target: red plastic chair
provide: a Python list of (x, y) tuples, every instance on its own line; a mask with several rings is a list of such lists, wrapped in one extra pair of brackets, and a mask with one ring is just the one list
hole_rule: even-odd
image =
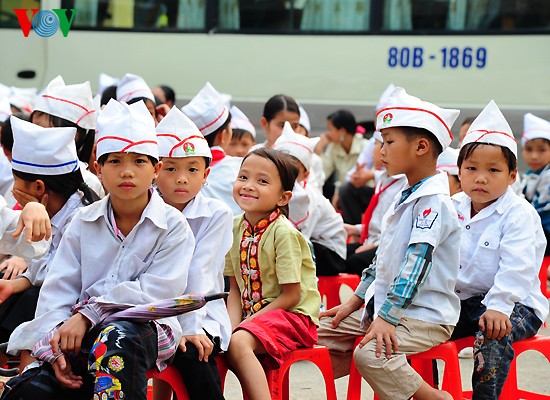
[[(455, 400), (462, 399), (462, 384), (459, 365), (457, 348), (453, 342), (445, 342), (437, 346), (424, 352), (408, 356), (412, 366), (422, 377), (429, 384), (434, 385), (433, 379), (432, 360), (439, 359), (445, 361), (445, 366), (442, 385), (442, 389), (450, 393)], [(348, 385), (347, 400), (360, 400), (361, 396), (361, 388), (362, 378), (356, 367), (354, 360), (352, 358)], [(356, 341), (357, 346), (362, 339), (360, 336)], [(375, 393), (374, 399), (378, 399)]]
[(341, 304), (340, 295), (340, 289), (342, 285), (348, 286), (354, 291), (360, 282), (360, 276), (353, 274), (341, 273), (335, 276), (318, 276), (318, 288), (322, 300), (325, 295), (326, 297), (326, 308), (329, 309)]
[(544, 295), (548, 298), (550, 298), (550, 292), (548, 289), (548, 269), (550, 265), (550, 256), (546, 256), (548, 257), (544, 257), (539, 274), (539, 278), (541, 286), (541, 290), (543, 294)]
[[(179, 372), (176, 368), (172, 366), (168, 366), (166, 369), (159, 373), (156, 369), (147, 370), (147, 379), (158, 379), (164, 381), (170, 385), (174, 393), (178, 400), (189, 400), (188, 392), (183, 381)], [(153, 393), (154, 387), (152, 390), (149, 386), (148, 391), (148, 400), (153, 400)]]

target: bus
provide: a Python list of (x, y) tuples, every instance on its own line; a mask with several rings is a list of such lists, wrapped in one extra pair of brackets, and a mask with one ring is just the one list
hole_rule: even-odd
[[(167, 84), (175, 89), (179, 105), (183, 105), (208, 81), (225, 93), (257, 123), (265, 101), (274, 94), (284, 93), (294, 96), (308, 111), (314, 130), (322, 131), (326, 115), (338, 108), (349, 108), (361, 120), (372, 120), (377, 100), (389, 83), (405, 87), (409, 93), (442, 106), (462, 109), (461, 119), (475, 114), (493, 98), (508, 117), (515, 132), (521, 133), (523, 113), (530, 112), (550, 120), (550, 1), (546, 0), (41, 0), (0, 0), (0, 40), (3, 52), (0, 70), (0, 83), (21, 87), (42, 87), (60, 73), (68, 84), (90, 80), (95, 89), (100, 72), (120, 78), (128, 71), (140, 75), (152, 86)], [(25, 22), (34, 26), (27, 37), (15, 9), (25, 9)], [(32, 9), (40, 10), (32, 19)], [(52, 14), (56, 9), (65, 14)]]

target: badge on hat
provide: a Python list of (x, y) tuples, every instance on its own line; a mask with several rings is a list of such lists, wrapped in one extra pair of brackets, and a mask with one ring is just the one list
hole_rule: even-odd
[(86, 129), (95, 129), (95, 124), (96, 118), (91, 89), (89, 82), (72, 85), (66, 85), (62, 77), (57, 75), (48, 85), (44, 91), (37, 96), (35, 111), (40, 111), (54, 116), (59, 117), (74, 123), (80, 127)]
[(97, 159), (105, 154), (121, 152), (129, 153), (130, 152), (148, 155), (158, 160), (159, 156), (155, 127), (155, 122), (144, 103), (140, 101), (131, 105), (111, 99), (99, 114), (97, 121), (96, 137), (97, 149)]
[(212, 133), (222, 126), (226, 122), (229, 115), (229, 111), (220, 94), (208, 81), (197, 95), (186, 105), (180, 110), (192, 120), (204, 136)]
[(313, 138), (309, 138), (303, 135), (298, 134), (293, 131), (289, 122), (285, 121), (282, 133), (276, 141), (274, 145), (274, 149), (283, 151), (299, 160), (308, 171), (311, 167), (311, 165), (315, 147), (320, 139), (319, 137)]
[(462, 147), (470, 143), (477, 142), (498, 145), (510, 149), (517, 159), (517, 144), (511, 128), (499, 108), (492, 99), (471, 124), (462, 142)]
[(45, 128), (20, 119), (11, 115), (10, 120), (13, 132), (14, 140), (12, 152), (12, 168), (17, 171), (34, 174), (43, 175), (61, 175), (76, 171), (79, 167), (79, 163), (77, 155), (76, 146), (74, 141), (76, 132), (76, 128)]
[(530, 113), (524, 114), (524, 131), (522, 137), (522, 146), (524, 146), (527, 141), (539, 138), (550, 140), (550, 122), (541, 118), (537, 117)]
[(231, 118), (231, 122), (230, 122), (232, 129), (240, 129), (251, 133), (254, 138), (256, 138), (256, 134), (255, 127), (243, 112), (236, 106), (232, 106), (230, 110)]
[(130, 73), (126, 73), (120, 81), (117, 86), (116, 95), (118, 101), (127, 103), (133, 99), (140, 98), (145, 98), (149, 99), (155, 103), (155, 99), (153, 94), (151, 90), (143, 78), (139, 76)]
[(451, 131), (452, 126), (461, 111), (453, 109), (443, 109), (431, 103), (423, 101), (406, 93), (405, 89), (397, 87), (388, 97), (384, 108), (378, 109), (376, 129), (379, 130), (392, 127), (415, 127), (425, 129), (433, 134), (439, 142), (444, 150), (449, 146), (453, 138)]
[(172, 157), (177, 158), (195, 156), (206, 157), (211, 159), (212, 155), (210, 149), (206, 140), (193, 122), (176, 107), (174, 106), (156, 127), (156, 131), (159, 149), (159, 157)]

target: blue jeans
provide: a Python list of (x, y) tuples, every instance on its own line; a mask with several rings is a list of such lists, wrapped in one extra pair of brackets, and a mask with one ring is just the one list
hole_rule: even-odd
[(484, 332), (480, 330), (478, 325), (480, 316), (486, 311), (486, 307), (481, 303), (483, 296), (477, 296), (461, 301), (461, 311), (459, 321), (450, 340), (454, 340), (474, 335), (474, 369), (472, 377), (473, 400), (497, 400), (508, 375), (510, 364), (515, 356), (512, 344), (516, 341), (534, 336), (542, 324), (532, 309), (517, 302), (510, 316), (512, 327), (511, 334), (499, 340), (486, 338)]

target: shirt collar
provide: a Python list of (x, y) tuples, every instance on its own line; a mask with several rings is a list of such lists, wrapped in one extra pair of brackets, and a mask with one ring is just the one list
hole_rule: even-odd
[(186, 205), (186, 206), (183, 210), (183, 215), (188, 219), (194, 219), (204, 217), (212, 217), (212, 211), (209, 206), (208, 202), (205, 196), (200, 192)]
[(69, 198), (63, 206), (51, 219), (51, 223), (52, 227), (54, 227), (58, 229), (66, 224), (66, 220), (69, 216), (73, 214), (74, 210), (82, 205), (81, 198), (80, 194), (78, 192), (74, 192)]
[[(411, 186), (402, 191), (400, 201), (396, 204), (396, 208), (404, 204), (412, 202), (423, 196), (439, 194), (450, 195), (447, 174), (444, 172), (437, 172), (436, 174), (426, 178)], [(429, 185), (424, 183), (429, 181)]]
[[(501, 215), (508, 209), (509, 203), (511, 196), (517, 196), (509, 185), (504, 194), (501, 196), (493, 203), (483, 209), (476, 215), (477, 219), (483, 219), (489, 216), (495, 211)], [(461, 192), (452, 197), (453, 199), (458, 202), (457, 213), (467, 220), (471, 220), (471, 198), (465, 193)]]
[(253, 236), (259, 233), (263, 233), (269, 226), (272, 223), (282, 214), (278, 208), (271, 212), (270, 215), (262, 219), (253, 227), (251, 225), (244, 217), (243, 213), (242, 219), (244, 227), (244, 232), (249, 234)]

